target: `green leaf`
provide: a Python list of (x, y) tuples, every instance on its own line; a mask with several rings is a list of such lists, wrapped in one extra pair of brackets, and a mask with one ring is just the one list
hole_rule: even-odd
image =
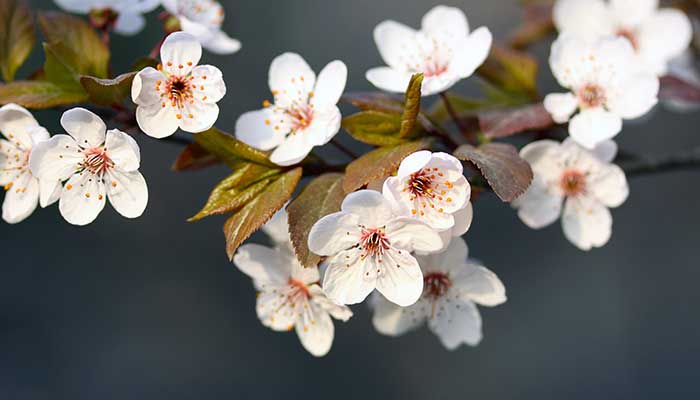
[(487, 81), (498, 88), (512, 95), (520, 96), (526, 99), (536, 99), (538, 95), (537, 93), (536, 80), (538, 69), (538, 64), (536, 59), (527, 53), (497, 46), (493, 46), (487, 60), (476, 72)]
[(205, 206), (194, 216), (187, 220), (190, 222), (196, 221), (211, 215), (238, 211), (243, 206), (267, 187), (270, 182), (277, 178), (281, 170), (279, 169), (273, 169), (255, 164), (249, 163), (237, 169), (230, 175), (219, 183), (213, 190)]
[(297, 167), (282, 174), (268, 185), (242, 208), (234, 213), (224, 224), (224, 232), (226, 239), (226, 249), (229, 259), (232, 259), (237, 248), (254, 232), (270, 219), (274, 213), (283, 207), (286, 202), (292, 195), (302, 175), (302, 167)]
[(195, 140), (202, 147), (225, 163), (232, 167), (238, 167), (241, 161), (246, 161), (274, 168), (278, 166), (268, 160), (268, 153), (256, 149), (236, 139), (232, 136), (214, 127), (206, 131), (194, 135)]
[(97, 105), (108, 106), (118, 104), (122, 104), (130, 95), (131, 85), (136, 72), (130, 72), (119, 76), (113, 79), (102, 79), (84, 75), (80, 77), (80, 83), (88, 95), (90, 100)]
[(88, 99), (84, 92), (77, 92), (50, 82), (38, 81), (18, 81), (3, 85), (0, 85), (0, 104), (15, 103), (28, 108), (39, 109), (50, 108), (62, 105), (81, 103)]
[(516, 148), (510, 144), (502, 143), (489, 143), (476, 147), (469, 145), (462, 145), (454, 152), (454, 156), (462, 160), (472, 162), (481, 172), (498, 197), (505, 202), (511, 202), (527, 190), (533, 178), (533, 173), (529, 163), (520, 157)]
[(383, 112), (384, 111), (363, 111), (356, 114), (346, 117), (342, 121), (342, 126), (351, 136), (357, 140), (371, 145), (378, 146), (395, 145), (405, 141), (399, 135), (402, 124), (401, 118), (399, 114)]
[(195, 142), (187, 145), (178, 156), (172, 167), (172, 170), (177, 172), (186, 171), (192, 171), (202, 169), (217, 164), (222, 161)]
[(375, 180), (385, 178), (394, 173), (403, 159), (414, 152), (425, 149), (430, 147), (431, 143), (430, 139), (423, 139), (415, 141), (408, 142), (394, 146), (381, 147), (371, 151), (350, 163), (346, 169), (346, 176), (343, 182), (343, 188), (346, 193), (352, 192), (362, 187)]
[(34, 45), (36, 38), (31, 11), (23, 1), (17, 0), (0, 0), (0, 44), (0, 71), (4, 80), (8, 82), (12, 81), (18, 68), (26, 61)]
[(94, 30), (83, 20), (77, 17), (55, 12), (39, 13), (39, 24), (46, 40), (52, 47), (60, 60), (70, 69), (76, 72), (76, 80), (78, 79), (77, 75), (88, 75), (100, 78), (108, 78), (110, 51)]
[(82, 89), (79, 80), (80, 72), (77, 66), (80, 62), (80, 56), (72, 50), (60, 42), (55, 44), (45, 43), (43, 44), (45, 59), (43, 70), (44, 72), (44, 79), (58, 85), (71, 88), (77, 91)]
[(403, 104), (400, 100), (396, 98), (381, 92), (357, 92), (353, 93), (345, 93), (340, 100), (351, 104), (363, 111), (381, 111), (399, 114), (403, 112)]
[(399, 138), (407, 138), (416, 136), (416, 131), (414, 130), (417, 118), (420, 112), (421, 100), (421, 87), (424, 75), (420, 73), (412, 75), (405, 94), (404, 106), (401, 121), (401, 126), (399, 134)]
[(286, 208), (288, 215), (290, 236), (292, 244), (298, 259), (304, 267), (316, 267), (322, 258), (311, 252), (308, 247), (308, 236), (313, 225), (321, 218), (327, 215), (340, 210), (340, 206), (345, 196), (343, 188), (343, 174), (329, 173), (320, 176), (311, 181)]

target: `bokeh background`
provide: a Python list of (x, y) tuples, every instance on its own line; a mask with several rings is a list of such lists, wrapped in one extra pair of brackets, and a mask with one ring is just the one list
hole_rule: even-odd
[[(2, 253), (0, 272), (0, 398), (9, 400), (78, 399), (181, 399), (278, 398), (525, 399), (700, 399), (698, 364), (700, 357), (698, 230), (700, 226), (698, 171), (632, 178), (630, 199), (614, 213), (614, 235), (607, 247), (584, 254), (565, 241), (558, 223), (540, 232), (527, 229), (508, 206), (488, 194), (475, 203), (475, 223), (466, 237), (473, 255), (499, 274), (507, 287), (509, 302), (495, 309), (482, 308), (485, 338), (480, 346), (447, 352), (425, 328), (395, 340), (375, 333), (365, 305), (354, 306), (355, 317), (345, 324), (337, 323), (334, 347), (328, 356), (316, 360), (303, 350), (294, 333), (275, 333), (261, 326), (254, 312), (255, 294), (249, 280), (226, 260), (220, 217), (192, 224), (184, 221), (201, 207), (211, 187), (227, 173), (222, 167), (178, 175), (169, 169), (180, 147), (141, 136), (142, 168), (150, 189), (150, 203), (142, 219), (125, 220), (108, 206), (95, 223), (80, 229), (64, 222), (55, 206), (39, 211), (18, 226), (0, 225)], [(242, 52), (221, 58), (205, 52), (204, 61), (222, 68), (228, 88), (217, 126), (232, 131), (237, 114), (258, 107), (269, 94), (266, 86), (269, 61), (284, 51), (300, 52), (317, 71), (332, 59), (341, 58), (349, 67), (348, 90), (370, 90), (364, 71), (382, 63), (372, 39), (372, 28), (388, 17), (418, 27), (421, 16), (437, 2), (426, 0), (358, 0), (348, 1), (296, 0), (256, 2), (226, 2), (225, 30), (243, 42)], [(676, 114), (660, 107), (645, 121), (627, 124), (618, 142), (627, 150), (653, 155), (669, 154), (700, 144), (700, 114)], [(465, 9), (472, 27), (488, 25), (497, 38), (504, 38), (520, 18), (516, 0), (465, 0), (444, 2)], [(147, 30), (135, 38), (113, 36), (114, 71), (125, 71), (131, 61), (147, 53), (162, 33), (153, 13)], [(60, 132), (57, 111), (37, 112), (38, 119), (54, 133)], [(545, 91), (556, 88), (545, 62), (539, 78)], [(54, 9), (52, 1), (31, 1), (35, 9)], [(547, 58), (548, 44), (534, 48), (542, 60)], [(36, 48), (29, 63), (39, 65), (43, 58)], [(468, 81), (457, 86), (464, 93), (474, 89)]]

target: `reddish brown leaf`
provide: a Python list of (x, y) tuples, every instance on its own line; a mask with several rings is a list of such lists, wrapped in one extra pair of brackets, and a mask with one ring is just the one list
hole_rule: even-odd
[(675, 76), (668, 75), (660, 78), (661, 87), (660, 87), (659, 98), (663, 100), (672, 100), (690, 103), (700, 103), (700, 86), (693, 84)]
[(547, 112), (542, 103), (538, 103), (516, 108), (487, 110), (478, 113), (479, 126), (484, 135), (491, 138), (496, 138), (508, 136), (526, 131), (543, 129), (551, 127), (554, 123), (549, 112)]
[(184, 171), (192, 171), (202, 169), (222, 162), (215, 156), (202, 147), (199, 143), (193, 142), (185, 147), (179, 155), (172, 167), (172, 170), (177, 172)]

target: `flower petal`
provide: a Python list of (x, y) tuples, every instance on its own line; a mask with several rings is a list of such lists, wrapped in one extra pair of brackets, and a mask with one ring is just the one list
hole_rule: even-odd
[(341, 60), (336, 60), (331, 62), (319, 73), (314, 90), (314, 96), (311, 100), (311, 104), (317, 109), (335, 106), (338, 102), (345, 88), (347, 77), (347, 67)]
[(480, 27), (473, 32), (468, 36), (458, 41), (458, 50), (454, 55), (449, 67), (451, 72), (462, 78), (466, 78), (472, 75), (476, 69), (484, 63), (491, 49), (493, 39), (490, 30), (485, 27)]
[(261, 109), (254, 111), (246, 112), (237, 119), (235, 129), (235, 135), (237, 139), (251, 146), (261, 150), (269, 150), (274, 148), (281, 144), (285, 138), (284, 134), (272, 128), (271, 121), (272, 115), (265, 109)]
[(118, 168), (125, 171), (133, 171), (138, 169), (140, 165), (140, 150), (136, 141), (129, 135), (116, 129), (107, 131), (105, 145), (105, 149), (108, 153), (109, 158), (113, 161)]
[(652, 16), (658, 8), (659, 4), (659, 0), (610, 0), (610, 7), (616, 19), (620, 25), (627, 27), (635, 27)]
[(226, 93), (226, 87), (221, 70), (215, 66), (207, 65), (202, 65), (194, 68), (191, 75), (194, 77), (194, 86), (196, 87), (194, 95), (197, 99), (207, 103), (215, 103), (222, 99)]
[(366, 73), (366, 79), (376, 87), (389, 92), (402, 93), (406, 90), (412, 76), (411, 72), (394, 69), (387, 67), (378, 67), (370, 69)]
[(639, 45), (639, 55), (651, 69), (650, 72), (655, 73), (660, 76), (666, 73), (668, 61), (681, 55), (690, 45), (693, 35), (692, 25), (687, 15), (678, 10), (668, 8), (660, 10), (643, 22), (639, 29), (637, 37)]
[(240, 50), (242, 46), (240, 41), (231, 37), (227, 34), (219, 29), (215, 29), (210, 33), (206, 39), (201, 41), (203, 47), (214, 54), (225, 55), (233, 54)]
[(564, 233), (568, 240), (582, 250), (586, 251), (596, 247), (601, 247), (607, 243), (611, 236), (612, 230), (612, 217), (608, 208), (598, 201), (590, 197), (584, 197), (580, 196), (575, 198), (569, 198), (566, 202), (562, 219), (562, 224)]
[(588, 187), (592, 194), (604, 205), (612, 208), (620, 206), (627, 198), (629, 194), (629, 188), (624, 171), (616, 165), (608, 164), (603, 167), (589, 178)]
[(530, 187), (525, 193), (514, 200), (512, 204), (518, 211), (518, 218), (529, 227), (533, 229), (540, 229), (549, 225), (558, 219), (561, 213), (563, 198), (560, 194), (556, 194), (551, 192), (541, 177), (536, 174)]
[(23, 150), (27, 150), (31, 149), (33, 145), (33, 141), (30, 133), (31, 129), (39, 126), (37, 121), (27, 109), (15, 104), (11, 103), (0, 107), (0, 132), (12, 143), (19, 146)]
[(63, 113), (60, 120), (61, 124), (68, 134), (73, 137), (78, 145), (84, 148), (100, 147), (105, 141), (106, 126), (103, 120), (98, 116), (92, 112), (83, 108), (73, 108)]
[(161, 100), (161, 92), (156, 88), (158, 82), (164, 79), (164, 75), (159, 71), (151, 67), (146, 67), (136, 74), (132, 82), (131, 91), (132, 100), (136, 105), (144, 106), (160, 104)]
[(314, 116), (311, 124), (305, 130), (295, 133), (298, 135), (303, 135), (307, 136), (307, 142), (312, 144), (314, 146), (321, 146), (329, 142), (340, 130), (342, 118), (341, 112), (337, 106), (332, 106), (324, 109), (319, 109), (314, 112)]
[(471, 346), (475, 346), (482, 340), (482, 324), (481, 317), (477, 308), (473, 302), (468, 301), (466, 302), (459, 299), (453, 299), (448, 302), (441, 299), (435, 307), (437, 311), (434, 316), (428, 320), (428, 326), (438, 337), (444, 346), (449, 350), (453, 350), (463, 343)]
[(402, 160), (397, 173), (396, 177), (402, 179), (407, 177), (414, 173), (418, 172), (428, 164), (431, 160), (433, 155), (430, 151), (422, 150), (413, 153), (406, 157)]
[(591, 150), (594, 156), (600, 161), (604, 163), (611, 163), (615, 158), (617, 154), (618, 148), (617, 144), (612, 140), (608, 140), (599, 143), (595, 148)]
[(421, 326), (426, 320), (430, 314), (430, 306), (429, 302), (423, 299), (419, 300), (414, 304), (408, 307), (401, 307), (387, 300), (380, 293), (374, 293), (370, 299), (373, 311), (372, 324), (379, 333), (390, 336), (398, 336), (415, 329)]
[(72, 176), (65, 185), (59, 201), (59, 211), (66, 221), (74, 225), (84, 226), (95, 220), (104, 207), (106, 201), (105, 190), (105, 186), (102, 180), (99, 176), (86, 172), (82, 172)]
[(421, 23), (421, 30), (426, 33), (457, 38), (466, 37), (469, 33), (469, 27), (467, 19), (464, 13), (461, 9), (454, 7), (450, 7), (442, 5), (438, 5), (429, 10), (423, 17)]
[(331, 348), (334, 336), (334, 326), (329, 314), (320, 307), (312, 302), (308, 302), (308, 307), (304, 308), (301, 317), (296, 320), (296, 332), (303, 347), (311, 354), (316, 357), (321, 357), (327, 354)]
[(304, 59), (299, 54), (293, 53), (284, 53), (273, 60), (270, 66), (268, 81), (269, 87), (273, 93), (277, 93), (274, 97), (281, 96), (291, 99), (301, 98), (306, 100), (309, 94), (314, 88), (316, 76)]
[(281, 166), (287, 166), (296, 164), (302, 161), (310, 152), (315, 145), (309, 141), (312, 139), (301, 133), (294, 133), (287, 136), (272, 153), (270, 156), (270, 161)]
[(391, 245), (396, 248), (408, 251), (431, 252), (437, 251), (443, 248), (444, 244), (438, 232), (429, 226), (410, 217), (394, 218), (386, 224), (386, 233)]
[(256, 244), (245, 244), (239, 247), (233, 259), (233, 263), (244, 273), (254, 280), (255, 285), (258, 290), (264, 290), (268, 289), (272, 286), (278, 286), (287, 284), (291, 275), (292, 264), (276, 249)]
[(593, 149), (598, 143), (612, 138), (618, 134), (622, 128), (622, 119), (618, 116), (601, 108), (584, 109), (572, 118), (569, 125), (569, 133), (573, 139), (587, 149)]
[(120, 170), (119, 168), (114, 168), (109, 170), (105, 176), (108, 199), (118, 213), (127, 218), (136, 218), (142, 215), (148, 203), (148, 190), (146, 182), (141, 173), (137, 170), (129, 172)]
[(341, 210), (346, 213), (354, 214), (359, 217), (358, 223), (362, 224), (370, 228), (380, 227), (387, 224), (394, 217), (390, 205), (379, 192), (368, 190), (361, 190), (356, 192), (351, 193), (346, 196), (341, 205)]
[(177, 130), (179, 125), (175, 109), (171, 107), (163, 107), (157, 103), (149, 106), (139, 106), (136, 110), (136, 119), (140, 129), (149, 136), (156, 138), (163, 138), (174, 134)]
[[(416, 52), (419, 50), (415, 37), (417, 32), (413, 29), (403, 24), (390, 20), (386, 20), (377, 25), (372, 33), (379, 52), (382, 58), (387, 65), (401, 71), (406, 71), (406, 59), (407, 53)], [(405, 84), (401, 90), (405, 90), (406, 86)], [(368, 79), (371, 80), (368, 75)]]
[(350, 319), (353, 315), (352, 311), (346, 306), (336, 304), (329, 299), (318, 284), (314, 284), (307, 287), (312, 297), (312, 301), (317, 304), (334, 318), (345, 322)]
[(595, 39), (601, 36), (614, 33), (614, 19), (612, 14), (603, 0), (559, 0), (555, 2), (553, 10), (553, 20), (558, 31), (561, 32), (566, 32), (589, 39)]
[(284, 244), (289, 242), (290, 238), (288, 220), (288, 215), (286, 211), (286, 206), (277, 211), (265, 225), (263, 225), (262, 230), (277, 244)]
[[(219, 108), (217, 104), (213, 104), (201, 101), (202, 100), (195, 100), (186, 104), (185, 104), (181, 110), (182, 114), (177, 114), (176, 113), (176, 118), (179, 122), (179, 127), (184, 131), (192, 133), (197, 133), (205, 131), (211, 128), (215, 123), (219, 115)], [(177, 116), (180, 115), (179, 120)]]
[(544, 100), (544, 108), (551, 114), (554, 121), (561, 124), (568, 122), (571, 116), (576, 110), (578, 107), (578, 101), (574, 95), (570, 93), (553, 93), (546, 96)]
[(357, 226), (359, 217), (348, 212), (338, 212), (323, 217), (314, 224), (309, 232), (308, 243), (309, 248), (313, 253), (324, 256), (330, 256), (350, 248), (358, 243), (360, 239), (360, 232)]
[(397, 250), (390, 248), (384, 255), (381, 266), (383, 272), (377, 277), (376, 288), (388, 300), (400, 306), (406, 307), (412, 305), (421, 297), (423, 290), (423, 275), (417, 260), (406, 251)]
[(167, 36), (160, 49), (160, 53), (162, 68), (170, 74), (182, 76), (186, 75), (199, 63), (202, 53), (202, 47), (196, 37), (186, 32), (178, 31)]
[(657, 104), (658, 100), (658, 94), (660, 85), (657, 77), (649, 73), (639, 73), (626, 76), (618, 91), (616, 96), (610, 96), (607, 102), (607, 106), (610, 111), (625, 119), (631, 119), (640, 117), (650, 111), (653, 106)]
[(454, 273), (450, 275), (454, 290), (459, 293), (460, 298), (466, 302), (472, 301), (485, 306), (495, 306), (504, 303), (506, 300), (505, 288), (503, 284), (496, 274), (484, 267), (470, 263), (463, 267), (458, 273)]
[(263, 325), (276, 331), (288, 331), (293, 328), (298, 318), (298, 312), (295, 301), (290, 301), (285, 294), (290, 292), (289, 284), (282, 286), (272, 286), (268, 287), (258, 295), (256, 303), (256, 313)]
[(359, 250), (355, 249), (345, 251), (341, 252), (326, 261), (328, 266), (324, 275), (322, 287), (328, 298), (337, 304), (354, 304), (362, 302), (374, 289), (376, 285), (376, 275), (371, 274), (367, 276), (364, 274), (370, 270), (374, 271), (375, 269), (371, 258), (361, 259)]
[(140, 32), (146, 26), (146, 21), (142, 14), (137, 12), (120, 12), (115, 23), (114, 30), (117, 33), (124, 35), (131, 36), (136, 34)]
[(30, 169), (35, 177), (52, 185), (65, 180), (72, 176), (79, 168), (78, 164), (85, 158), (76, 142), (71, 136), (65, 135), (55, 135), (49, 140), (38, 143), (32, 150), (29, 161)]
[(8, 188), (2, 207), (2, 217), (4, 221), (10, 224), (18, 223), (30, 216), (37, 206), (39, 198), (39, 183), (37, 179), (33, 177), (29, 171), (25, 170), (13, 183), (12, 187)]

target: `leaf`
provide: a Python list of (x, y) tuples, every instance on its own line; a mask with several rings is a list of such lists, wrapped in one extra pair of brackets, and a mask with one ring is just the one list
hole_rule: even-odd
[(12, 81), (18, 68), (24, 63), (30, 54), (36, 40), (33, 19), (30, 8), (23, 1), (17, 0), (0, 0), (0, 38), (0, 71), (4, 80), (8, 82)]
[(45, 60), (43, 68), (44, 74), (44, 79), (58, 85), (73, 89), (76, 91), (83, 90), (79, 81), (79, 77), (81, 73), (78, 68), (80, 55), (75, 52), (60, 42), (55, 44), (45, 43), (43, 45)]
[(269, 161), (267, 153), (256, 149), (236, 139), (232, 136), (214, 127), (206, 131), (193, 135), (196, 142), (204, 149), (215, 156), (228, 165), (234, 167), (238, 167), (241, 160), (242, 160), (274, 168), (278, 166)]
[(510, 202), (526, 191), (533, 178), (533, 173), (529, 163), (522, 159), (514, 146), (504, 143), (489, 143), (476, 147), (469, 145), (462, 145), (454, 152), (454, 156), (465, 161), (469, 161), (476, 165), (498, 197), (505, 202)]
[[(70, 60), (70, 67), (79, 74), (93, 76), (99, 78), (108, 78), (109, 50), (94, 30), (82, 19), (72, 16), (55, 12), (45, 12), (39, 14), (39, 24), (46, 40), (51, 45), (60, 44), (61, 58), (64, 62)], [(77, 59), (74, 55), (78, 55)]]
[(340, 100), (351, 104), (363, 111), (381, 111), (399, 114), (403, 112), (403, 103), (398, 99), (384, 93), (378, 92), (357, 92), (353, 93), (345, 93)]
[(547, 112), (542, 103), (538, 103), (516, 108), (487, 110), (478, 113), (478, 117), (480, 128), (485, 136), (491, 138), (495, 138), (504, 137), (530, 130), (534, 130), (543, 129), (551, 127), (554, 123), (549, 112)]
[(431, 143), (430, 139), (423, 139), (392, 146), (380, 147), (366, 154), (350, 163), (346, 169), (346, 176), (343, 182), (343, 188), (346, 193), (352, 192), (366, 185), (374, 180), (384, 178), (394, 173), (403, 159), (414, 152), (425, 149), (430, 147)]
[(186, 171), (192, 171), (202, 169), (222, 162), (218, 158), (209, 152), (196, 142), (187, 145), (178, 156), (172, 167), (172, 170), (177, 172)]
[(683, 102), (696, 104), (700, 103), (700, 86), (693, 84), (682, 79), (674, 76), (667, 75), (660, 78), (660, 82), (661, 84), (659, 94), (659, 98), (663, 100), (679, 101)]
[[(447, 93), (448, 98), (452, 107), (457, 114), (461, 116), (472, 113), (476, 110), (490, 105), (487, 101), (465, 98), (451, 93)], [(435, 121), (444, 121), (451, 117), (448, 112), (444, 101), (436, 101), (429, 114)]]
[(255, 164), (249, 163), (237, 169), (225, 179), (218, 183), (211, 193), (207, 202), (203, 208), (194, 216), (188, 219), (189, 222), (196, 221), (208, 216), (237, 211), (258, 194), (267, 187), (270, 182), (274, 180), (281, 170), (277, 169), (273, 169)]
[(136, 72), (130, 72), (119, 76), (113, 79), (102, 79), (84, 75), (80, 77), (80, 83), (88, 95), (90, 101), (98, 105), (109, 106), (117, 104), (122, 104), (130, 95), (131, 85)]
[(275, 212), (282, 208), (285, 203), (292, 195), (302, 175), (302, 168), (298, 167), (284, 173), (277, 179), (272, 182), (261, 192), (256, 197), (251, 200), (242, 208), (231, 216), (224, 225), (224, 232), (226, 239), (226, 250), (229, 258), (231, 260), (237, 248), (254, 232), (270, 219)]
[(62, 105), (81, 103), (88, 99), (84, 92), (76, 92), (64, 87), (59, 86), (50, 82), (38, 81), (18, 81), (3, 85), (0, 85), (0, 104), (15, 103), (28, 108), (39, 109), (50, 108)]
[(340, 206), (345, 196), (343, 188), (343, 174), (329, 173), (320, 176), (311, 181), (286, 208), (288, 215), (290, 236), (292, 244), (298, 259), (303, 266), (308, 267), (316, 266), (320, 262), (321, 257), (311, 252), (308, 247), (308, 236), (313, 225), (321, 218), (327, 215), (340, 210)]
[(416, 120), (420, 112), (421, 100), (421, 87), (424, 75), (421, 73), (412, 75), (405, 93), (404, 107), (401, 120), (401, 128), (399, 134), (399, 138), (407, 138), (415, 136), (415, 129)]
[(401, 118), (399, 114), (383, 112), (384, 111), (363, 111), (342, 119), (342, 127), (354, 138), (359, 141), (372, 145), (377, 146), (395, 145), (405, 141), (399, 135), (402, 124)]
[(537, 98), (536, 80), (538, 69), (538, 64), (536, 59), (529, 54), (519, 51), (497, 46), (493, 46), (489, 55), (485, 62), (477, 71), (478, 74), (495, 86), (512, 94), (516, 94), (531, 99)]

